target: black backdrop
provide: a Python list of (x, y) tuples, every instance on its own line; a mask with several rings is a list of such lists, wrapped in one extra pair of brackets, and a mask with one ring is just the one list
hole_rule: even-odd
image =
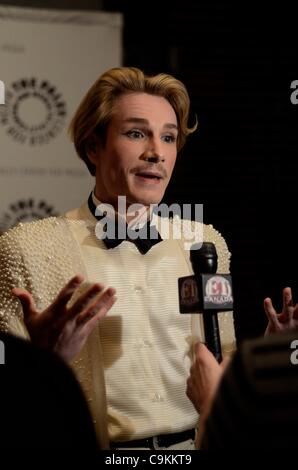
[(296, 37), (296, 12), (285, 4), (277, 6), (252, 6), (250, 2), (206, 1), (128, 2), (110, 1), (103, 2), (106, 8), (124, 11), (124, 65), (136, 65), (149, 73), (168, 72), (179, 78), (187, 85), (192, 100), (192, 110), (199, 118), (199, 130), (190, 139), (178, 161), (174, 177), (166, 195), (166, 202), (181, 202), (204, 203), (204, 222), (211, 223), (225, 236), (232, 254), (232, 268), (235, 296), (235, 321), (238, 340), (263, 333), (266, 322), (262, 304), (264, 297), (271, 296), (280, 309), (282, 288), (289, 285), (294, 289), (297, 301), (297, 189), (298, 107), (290, 103), (291, 82), (298, 79), (298, 41)]
[(282, 1), (277, 7), (261, 2), (256, 7), (249, 2), (235, 2), (224, 0), (163, 1), (117, 0), (8, 0), (1, 3), (38, 7), (93, 8), (124, 12), (123, 46), (124, 50), (124, 65), (140, 67), (148, 73), (164, 72), (173, 74), (187, 85), (192, 100), (192, 112), (197, 115), (200, 123), (199, 130), (190, 139), (178, 162), (174, 176), (165, 198), (167, 202), (204, 203), (204, 222), (213, 224), (225, 237), (232, 252), (232, 269), (235, 298), (235, 321), (238, 340), (262, 334), (266, 322), (262, 304), (264, 296), (271, 296), (280, 308), (281, 304), (281, 289), (288, 285), (292, 286), (297, 301), (297, 189), (298, 105), (290, 104), (291, 82), (298, 79), (298, 42), (296, 35), (298, 17), (292, 6)]

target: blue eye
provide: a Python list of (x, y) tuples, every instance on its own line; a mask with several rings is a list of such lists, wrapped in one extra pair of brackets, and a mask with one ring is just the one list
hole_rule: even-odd
[(125, 133), (125, 136), (126, 134), (129, 138), (136, 139), (140, 139), (144, 137), (144, 135), (141, 131), (137, 130), (131, 130)]
[(169, 134), (164, 136), (163, 135), (163, 140), (167, 143), (171, 143), (176, 142), (176, 136), (172, 135), (173, 134)]

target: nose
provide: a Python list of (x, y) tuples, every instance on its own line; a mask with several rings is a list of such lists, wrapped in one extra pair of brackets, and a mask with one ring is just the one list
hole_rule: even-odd
[(151, 139), (149, 142), (148, 146), (144, 152), (141, 157), (142, 160), (148, 161), (152, 163), (155, 163), (164, 162), (165, 160), (162, 149), (162, 144), (161, 142), (157, 142), (155, 139)]

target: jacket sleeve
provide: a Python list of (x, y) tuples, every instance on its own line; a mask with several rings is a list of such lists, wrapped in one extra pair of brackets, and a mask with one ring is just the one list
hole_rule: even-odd
[(22, 258), (21, 250), (18, 244), (17, 235), (16, 237), (15, 229), (12, 229), (0, 236), (0, 331), (8, 333), (25, 338), (29, 338), (29, 336), (23, 321), (22, 307), (18, 299), (11, 294), (12, 287), (21, 287), (30, 290), (30, 278), (26, 274)]

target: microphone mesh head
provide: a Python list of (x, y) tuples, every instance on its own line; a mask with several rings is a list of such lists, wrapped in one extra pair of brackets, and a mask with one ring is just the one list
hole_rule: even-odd
[(202, 274), (209, 274), (216, 273), (217, 269), (217, 254), (216, 249), (214, 244), (210, 242), (204, 242), (200, 248), (196, 250), (194, 244), (190, 252), (190, 257), (192, 265), (195, 275)]

